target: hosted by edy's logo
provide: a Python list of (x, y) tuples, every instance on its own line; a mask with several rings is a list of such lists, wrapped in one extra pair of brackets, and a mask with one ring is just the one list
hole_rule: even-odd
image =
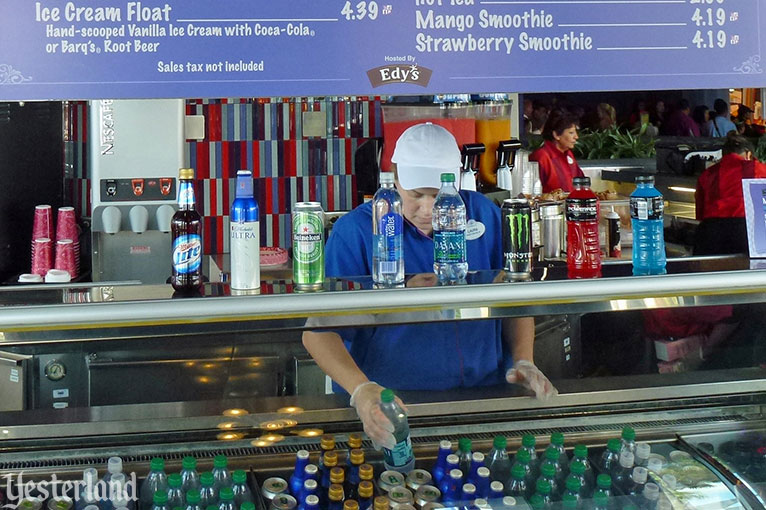
[(390, 64), (366, 71), (373, 89), (384, 85), (407, 83), (427, 87), (430, 81), (432, 70), (416, 64)]

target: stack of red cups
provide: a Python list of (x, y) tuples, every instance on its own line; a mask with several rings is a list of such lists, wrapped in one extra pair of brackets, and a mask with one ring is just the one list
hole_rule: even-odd
[(53, 267), (53, 226), (52, 209), (50, 205), (37, 205), (35, 209), (32, 238), (31, 253), (32, 262), (31, 267), (31, 272), (44, 277), (48, 270)]
[[(80, 251), (79, 236), (79, 232), (73, 207), (59, 207), (58, 212), (56, 230), (56, 263), (55, 268), (69, 271), (70, 275), (73, 280), (78, 276), (79, 272)], [(61, 258), (63, 264), (67, 264), (68, 267), (59, 267), (59, 256), (58, 251), (62, 249), (66, 252)], [(69, 256), (71, 251), (72, 259), (71, 263), (64, 262)], [(70, 243), (61, 243), (68, 240)]]
[(32, 257), (31, 272), (44, 277), (51, 268), (66, 270), (70, 275), (71, 279), (75, 279), (79, 274), (79, 261), (80, 257), (79, 234), (73, 207), (62, 207), (58, 209), (57, 220), (57, 226), (54, 237), (52, 210), (51, 205), (38, 205), (35, 209), (31, 251)]

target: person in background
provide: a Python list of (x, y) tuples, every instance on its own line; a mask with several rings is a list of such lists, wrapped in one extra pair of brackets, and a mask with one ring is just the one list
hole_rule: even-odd
[(753, 123), (754, 114), (753, 110), (744, 104), (740, 104), (737, 113), (737, 120), (739, 125), (743, 127), (741, 132), (743, 136), (750, 138), (756, 138), (761, 136), (764, 134), (764, 130), (763, 126), (760, 126)]
[(754, 149), (752, 144), (747, 138), (730, 131), (723, 147), (723, 156), (720, 162), (704, 170), (698, 179), (695, 193), (696, 211), (696, 218), (700, 223), (696, 232), (694, 248), (694, 255), (748, 253), (748, 246), (742, 185), (742, 179), (766, 177), (766, 165), (756, 160), (753, 156)]
[(637, 99), (634, 103), (633, 109), (631, 113), (629, 118), (628, 123), (631, 129), (639, 128), (642, 124), (648, 122), (649, 113), (646, 108), (646, 102), (642, 99)]
[(650, 122), (657, 130), (661, 130), (662, 126), (665, 121), (665, 117), (666, 109), (664, 100), (658, 99), (655, 103), (653, 109), (650, 113)]
[(534, 110), (533, 106), (533, 102), (530, 98), (525, 98), (523, 102), (523, 130), (526, 136), (527, 135), (531, 134), (532, 128), (532, 115)]
[(575, 146), (578, 138), (579, 117), (568, 111), (559, 109), (552, 111), (543, 131), (544, 144), (530, 155), (530, 161), (538, 161), (540, 170), (540, 177), (544, 193), (549, 193), (557, 189), (561, 189), (567, 192), (571, 192), (573, 188), (572, 183), (572, 178), (584, 175), (576, 160), (572, 150)]
[(665, 129), (662, 133), (669, 136), (682, 136), (686, 137), (690, 136), (699, 137), (700, 133), (697, 123), (690, 117), (690, 102), (686, 99), (680, 99), (674, 112), (670, 114), (665, 124)]
[(706, 137), (710, 136), (708, 128), (708, 123), (710, 120), (709, 108), (705, 105), (697, 105), (692, 114), (693, 119), (697, 125), (701, 137)]
[[(380, 393), (384, 386), (400, 390), (441, 390), (498, 384), (502, 382), (517, 383), (533, 390), (538, 399), (556, 395), (556, 390), (533, 362), (534, 321), (531, 317), (448, 322), (438, 322), (331, 330), (306, 331), (303, 335), (303, 344), (322, 370), (348, 393), (369, 437), (379, 444), (390, 448), (394, 447), (393, 427), (379, 410)], [(441, 126), (426, 123), (415, 125), (404, 131), (397, 141), (392, 159), (396, 187), (401, 196), (404, 221), (403, 251), (406, 273), (433, 273), (433, 241), (432, 212), (442, 173), (449, 172), (459, 175), (461, 164), (460, 151), (453, 135)], [(366, 202), (337, 220), (327, 241), (325, 257), (326, 273), (329, 277), (351, 277), (371, 274), (372, 258), (372, 202)], [(466, 237), (469, 270), (497, 270), (503, 267), (500, 209), (480, 193), (461, 189), (460, 194), (466, 205), (466, 217), (477, 226), (476, 234)], [(411, 286), (417, 275), (406, 284)]]
[(531, 117), (531, 129), (528, 133), (541, 135), (549, 115), (549, 108), (547, 104), (536, 99), (533, 103), (533, 107)]
[(597, 129), (606, 130), (616, 126), (616, 117), (617, 117), (615, 108), (611, 105), (607, 103), (599, 103), (596, 108), (596, 112), (598, 120)]
[(719, 98), (714, 101), (714, 115), (707, 124), (708, 132), (707, 136), (718, 137), (723, 137), (727, 136), (729, 132), (737, 132), (737, 126), (730, 120), (729, 109), (729, 104), (724, 100)]

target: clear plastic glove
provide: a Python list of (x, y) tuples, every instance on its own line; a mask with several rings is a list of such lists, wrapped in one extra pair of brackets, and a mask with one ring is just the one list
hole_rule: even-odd
[(514, 364), (506, 373), (506, 382), (519, 384), (526, 388), (530, 389), (534, 392), (537, 399), (546, 400), (553, 396), (558, 395), (558, 392), (546, 376), (531, 362), (527, 360), (517, 360)]
[[(372, 381), (359, 384), (351, 395), (350, 403), (356, 410), (357, 414), (362, 422), (364, 431), (373, 442), (376, 448), (384, 447), (390, 449), (395, 448), (395, 439), (393, 435), (394, 427), (390, 420), (384, 415), (380, 408), (380, 395), (384, 388)], [(401, 401), (397, 396), (396, 400), (399, 405), (406, 409)]]

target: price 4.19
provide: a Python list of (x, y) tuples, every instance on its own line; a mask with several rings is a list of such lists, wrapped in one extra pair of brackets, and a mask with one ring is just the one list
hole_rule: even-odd
[(716, 9), (710, 8), (703, 9), (697, 8), (691, 19), (698, 26), (713, 26), (716, 24), (721, 27), (727, 22), (726, 10), (720, 7)]
[(368, 19), (375, 20), (378, 16), (379, 12), (379, 8), (376, 1), (361, 1), (353, 5), (351, 1), (346, 1), (341, 13), (347, 21)]
[(704, 31), (697, 30), (692, 42), (698, 49), (705, 48), (724, 48), (727, 43), (727, 37), (725, 31), (721, 30), (715, 31), (712, 30)]

